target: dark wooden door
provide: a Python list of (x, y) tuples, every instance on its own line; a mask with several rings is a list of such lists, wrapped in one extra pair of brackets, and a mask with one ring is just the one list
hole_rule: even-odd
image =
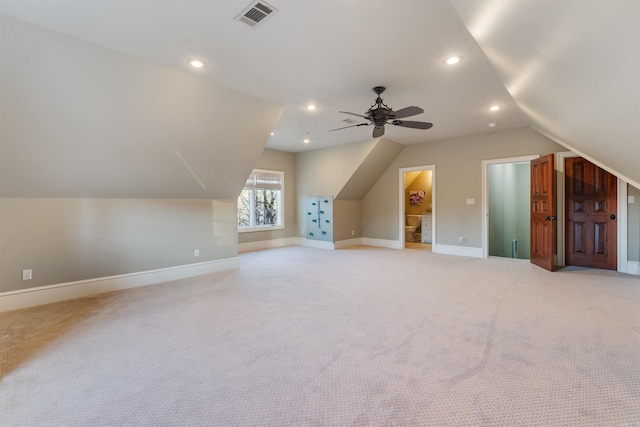
[(550, 154), (535, 160), (531, 161), (531, 213), (530, 262), (553, 272), (555, 268), (554, 258), (556, 237), (556, 218), (555, 185), (554, 154)]
[(566, 239), (566, 265), (570, 265), (617, 270), (617, 178), (611, 174), (588, 161), (582, 158), (566, 158), (565, 163)]

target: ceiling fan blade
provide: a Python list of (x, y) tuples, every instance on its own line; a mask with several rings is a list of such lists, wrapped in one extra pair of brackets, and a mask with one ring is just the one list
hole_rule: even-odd
[(342, 127), (334, 129), (329, 130), (329, 132), (333, 131), (340, 130), (353, 127), (363, 126), (370, 125), (370, 123), (359, 123), (361, 124), (349, 125), (351, 126)]
[(421, 108), (416, 106), (411, 106), (396, 111), (394, 112), (396, 120), (397, 119), (398, 119), (412, 116), (423, 113), (425, 111)]
[(415, 121), (394, 120), (390, 123), (396, 126), (419, 129), (430, 129), (433, 125), (432, 123)]
[(385, 130), (384, 126), (376, 126), (373, 131), (373, 138), (375, 138), (383, 136), (385, 132)]
[(347, 114), (363, 118), (368, 120), (369, 118), (363, 115), (358, 114), (344, 111), (339, 111), (339, 113)]

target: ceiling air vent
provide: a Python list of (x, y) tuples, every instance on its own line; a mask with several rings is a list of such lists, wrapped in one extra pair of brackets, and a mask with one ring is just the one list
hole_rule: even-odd
[(255, 1), (242, 11), (235, 19), (248, 25), (255, 28), (267, 20), (267, 18), (278, 12), (278, 10), (264, 1)]

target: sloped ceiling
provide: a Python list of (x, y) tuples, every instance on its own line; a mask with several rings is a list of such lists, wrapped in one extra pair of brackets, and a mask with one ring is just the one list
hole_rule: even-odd
[[(634, 117), (640, 106), (637, 95), (640, 60), (635, 53), (640, 28), (635, 21), (640, 14), (639, 0), (395, 0), (269, 0), (280, 11), (258, 28), (252, 29), (232, 19), (248, 4), (237, 0), (200, 1), (190, 0), (158, 2), (144, 1), (0, 0), (1, 13), (164, 67), (170, 68), (286, 107), (280, 120), (269, 130), (257, 127), (268, 148), (297, 152), (369, 140), (372, 130), (366, 126), (334, 132), (327, 131), (345, 125), (340, 109), (362, 114), (373, 102), (372, 86), (385, 85), (384, 101), (394, 109), (416, 104), (426, 111), (412, 119), (434, 122), (434, 127), (427, 131), (388, 127), (385, 139), (407, 145), (505, 129), (530, 126), (640, 187), (639, 146), (640, 122)], [(196, 56), (208, 62), (205, 70), (188, 70), (186, 60)], [(219, 123), (229, 137), (240, 129), (233, 119)], [(443, 65), (443, 60), (454, 53), (465, 57), (458, 66)], [(245, 127), (253, 127), (254, 119), (243, 114)], [(306, 103), (315, 103), (319, 108), (313, 112), (305, 111)], [(496, 113), (487, 110), (492, 103), (503, 107)], [(301, 143), (308, 134), (311, 144)]]
[(634, 0), (605, 1), (601, 0), (517, 0), (499, 1), (451, 0), (463, 22), (493, 65), (497, 73), (518, 105), (531, 121), (533, 128), (639, 186), (640, 180), (640, 122), (637, 115), (640, 110), (640, 56), (636, 45), (640, 37), (640, 1)]
[[(183, 71), (239, 91), (286, 106), (284, 112), (267, 144), (267, 148), (298, 152), (372, 139), (372, 128), (362, 127), (333, 132), (328, 131), (346, 125), (341, 110), (362, 114), (374, 103), (376, 96), (371, 89), (380, 85), (388, 87), (382, 98), (394, 110), (417, 104), (426, 111), (411, 119), (435, 123), (429, 131), (389, 126), (385, 138), (403, 144), (414, 144), (489, 131), (488, 123), (497, 121), (501, 129), (525, 126), (530, 122), (517, 107), (485, 56), (447, 0), (268, 0), (279, 12), (255, 29), (233, 19), (251, 2), (238, 0), (190, 0), (150, 1), (0, 0), (0, 12), (149, 62)], [(187, 60), (193, 57), (202, 58), (208, 66), (201, 70), (188, 69)], [(442, 62), (454, 53), (465, 57), (460, 67), (447, 66)], [(498, 118), (486, 109), (493, 104), (503, 105)], [(319, 107), (311, 113), (304, 108), (312, 102)], [(308, 135), (312, 143), (306, 145), (302, 142)]]
[(407, 190), (415, 180), (422, 172), (423, 171), (411, 171), (409, 172), (404, 172), (404, 189)]
[(0, 16), (2, 53), (0, 72), (2, 76), (1, 95), (0, 197), (113, 197), (236, 199), (267, 141), (268, 135), (280, 116), (283, 107), (168, 68), (147, 64), (115, 52), (5, 17)]
[[(355, 174), (360, 166), (364, 163), (380, 142), (380, 138), (365, 141), (299, 153), (296, 156), (297, 191), (299, 195), (328, 196), (336, 197)], [(370, 186), (371, 182), (365, 183)]]

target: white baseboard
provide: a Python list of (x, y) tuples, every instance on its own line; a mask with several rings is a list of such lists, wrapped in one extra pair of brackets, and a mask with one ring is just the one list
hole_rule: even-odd
[(640, 275), (640, 262), (632, 261), (628, 261), (627, 264), (628, 264), (627, 271), (628, 274)]
[(348, 239), (332, 242), (322, 241), (297, 237), (292, 238), (278, 239), (238, 244), (238, 252), (241, 253), (251, 251), (280, 247), (295, 245), (331, 250), (363, 245), (374, 246), (396, 249), (399, 248), (399, 242), (389, 240), (365, 238), (358, 238)]
[(350, 239), (342, 240), (334, 242), (334, 249), (341, 249), (349, 247), (358, 246), (362, 245), (361, 238), (352, 238), (354, 239)]
[(378, 239), (361, 237), (361, 238), (346, 239), (334, 242), (330, 242), (303, 238), (299, 237), (293, 237), (295, 238), (279, 239), (239, 244), (237, 249), (240, 253), (249, 251), (266, 249), (294, 245), (333, 250), (362, 245), (395, 249), (401, 249), (400, 242), (395, 240)]
[(297, 244), (301, 246), (303, 246), (324, 249), (328, 249), (332, 250), (336, 248), (333, 242), (316, 240), (303, 238), (298, 238), (298, 240)]
[(399, 240), (395, 240), (379, 239), (362, 237), (360, 239), (362, 245), (369, 246), (380, 247), (394, 249), (403, 249)]
[(435, 253), (450, 255), (462, 256), (478, 258), (483, 258), (482, 248), (460, 246), (450, 245), (436, 244), (438, 245), (432, 245), (432, 251)]
[(224, 259), (141, 272), (84, 280), (0, 293), (0, 312), (13, 310), (99, 294), (102, 293), (144, 286), (201, 275), (237, 268), (239, 267), (239, 257)]
[(349, 239), (333, 242), (322, 241), (297, 237), (291, 237), (293, 238), (274, 239), (270, 240), (244, 243), (238, 244), (238, 252), (241, 253), (251, 251), (261, 250), (279, 247), (297, 245), (331, 250), (362, 245), (361, 239), (359, 238)]
[(300, 238), (294, 237), (289, 238), (284, 238), (261, 241), (244, 243), (238, 243), (238, 252), (240, 253), (258, 250), (268, 249), (272, 248), (296, 245), (300, 244), (299, 242)]

